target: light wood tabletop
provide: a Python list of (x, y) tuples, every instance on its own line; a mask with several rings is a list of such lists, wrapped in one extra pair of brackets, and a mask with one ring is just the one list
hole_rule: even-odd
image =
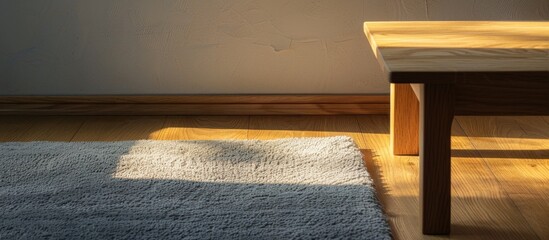
[[(366, 35), (374, 51), (384, 70), (389, 76), (389, 80), (394, 83), (430, 82), (428, 81), (444, 82), (456, 80), (455, 73), (472, 72), (482, 73), (503, 72), (521, 74), (525, 77), (549, 73), (549, 22), (368, 22), (364, 25)], [(411, 78), (409, 73), (438, 73), (431, 78)]]
[(366, 22), (364, 26), (365, 33), (375, 55), (391, 85), (391, 147), (394, 155), (420, 155), (420, 191), (419, 195), (422, 220), (422, 230), (424, 234), (449, 234), (451, 227), (451, 161), (451, 131), (454, 115), (549, 115), (549, 22)]

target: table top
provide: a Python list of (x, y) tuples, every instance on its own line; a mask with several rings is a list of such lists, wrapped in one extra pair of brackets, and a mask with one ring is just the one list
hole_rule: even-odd
[(427, 21), (421, 22), (408, 21), (406, 22), (368, 22), (364, 24), (365, 33), (379, 62), (388, 76), (389, 81), (395, 83), (415, 83), (444, 82), (455, 81), (457, 75), (461, 76), (465, 73), (477, 73), (484, 74), (489, 79), (491, 74), (501, 76), (504, 72), (520, 78), (532, 77), (549, 80), (549, 22), (479, 22), (475, 21), (447, 22)]

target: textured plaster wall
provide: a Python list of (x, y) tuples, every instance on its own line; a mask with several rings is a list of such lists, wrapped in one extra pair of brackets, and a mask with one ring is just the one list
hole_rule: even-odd
[(362, 32), (362, 22), (376, 20), (549, 20), (549, 0), (320, 0), (15, 0), (0, 0), (0, 95), (135, 94), (213, 94), (278, 93), (388, 93), (388, 85), (383, 78)]

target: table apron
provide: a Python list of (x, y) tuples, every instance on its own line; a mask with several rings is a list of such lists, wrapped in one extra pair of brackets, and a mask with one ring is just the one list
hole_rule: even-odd
[(462, 81), (455, 84), (456, 97), (455, 102), (455, 115), (470, 115), (475, 116), (490, 115), (549, 115), (549, 81), (538, 79), (526, 79), (522, 80), (508, 79), (502, 80), (486, 80), (481, 82), (469, 81)]

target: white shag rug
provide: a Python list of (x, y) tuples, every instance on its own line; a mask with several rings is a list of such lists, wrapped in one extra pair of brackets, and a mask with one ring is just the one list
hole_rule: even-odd
[(266, 141), (146, 141), (120, 142), (82, 142), (68, 143), (56, 142), (0, 143), (0, 239), (391, 239), (390, 230), (375, 195), (371, 180), (364, 165), (360, 151), (349, 137), (286, 139)]

